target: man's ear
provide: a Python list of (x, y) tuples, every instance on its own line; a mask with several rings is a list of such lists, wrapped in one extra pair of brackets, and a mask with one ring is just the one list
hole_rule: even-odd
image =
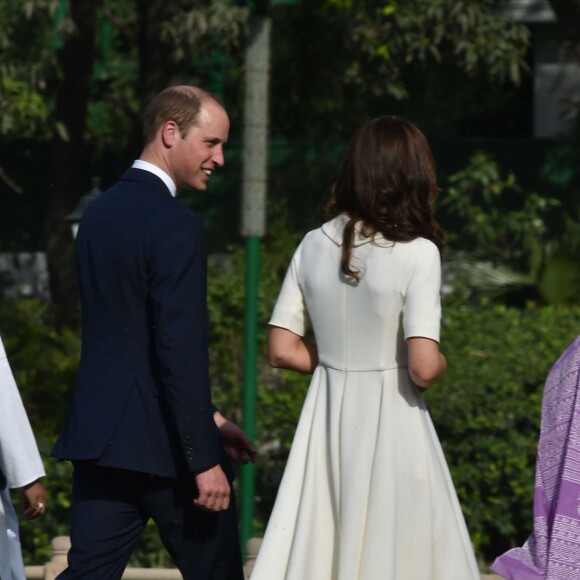
[(163, 144), (166, 148), (170, 148), (174, 145), (176, 141), (180, 136), (180, 131), (178, 126), (175, 121), (170, 120), (164, 123), (161, 128), (161, 139)]

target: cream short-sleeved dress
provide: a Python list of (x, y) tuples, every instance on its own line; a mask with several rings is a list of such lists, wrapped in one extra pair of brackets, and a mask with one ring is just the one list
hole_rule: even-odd
[(442, 450), (418, 386), (414, 385), (408, 376), (406, 338), (416, 336), (439, 340), (441, 270), (439, 253), (433, 242), (420, 238), (408, 243), (392, 243), (379, 236), (372, 240), (356, 233), (352, 264), (363, 273), (360, 284), (346, 277), (340, 272), (340, 256), (345, 217), (341, 215), (306, 235), (294, 255), (281, 290), (270, 324), (304, 336), (310, 318), (320, 359), (312, 378), (286, 467), (251, 580), (474, 580), (479, 576), (469, 536)]

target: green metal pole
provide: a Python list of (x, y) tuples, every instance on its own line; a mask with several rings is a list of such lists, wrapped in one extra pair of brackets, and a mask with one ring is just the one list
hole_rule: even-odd
[[(242, 187), (241, 233), (246, 239), (246, 289), (243, 414), (242, 425), (249, 438), (255, 442), (257, 351), (258, 299), (260, 241), (266, 230), (265, 208), (267, 187), (267, 145), (269, 56), (271, 21), (267, 16), (255, 16), (250, 19), (248, 41), (245, 57), (244, 144), (244, 157)], [(241, 482), (240, 537), (245, 560), (246, 546), (253, 533), (255, 474), (254, 465), (245, 465), (242, 471)]]
[[(256, 428), (256, 395), (257, 361), (257, 334), (260, 250), (260, 238), (256, 236), (246, 237), (246, 264), (245, 285), (246, 289), (245, 304), (244, 339), (245, 348), (244, 353), (243, 394), (242, 426), (249, 439), (255, 442)], [(255, 465), (250, 463), (243, 467), (241, 474), (241, 503), (240, 507), (241, 521), (240, 526), (242, 553), (245, 559), (247, 541), (252, 537), (253, 531), (254, 500), (255, 492)]]

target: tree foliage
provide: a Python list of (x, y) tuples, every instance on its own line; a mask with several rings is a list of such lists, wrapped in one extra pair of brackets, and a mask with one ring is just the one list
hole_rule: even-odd
[[(446, 53), (448, 57), (452, 56), (462, 70), (470, 76), (483, 69), (494, 80), (509, 78), (514, 83), (520, 82), (522, 70), (526, 70), (525, 55), (528, 47), (529, 33), (525, 27), (499, 18), (493, 11), (491, 3), (485, 0), (413, 0), (409, 1), (385, 0), (379, 3), (371, 1), (361, 2), (350, 0), (327, 0), (331, 4), (343, 8), (353, 20), (351, 44), (368, 58), (376, 72), (373, 82), (373, 90), (385, 90), (399, 98), (406, 96), (407, 92), (401, 79), (401, 69), (415, 62), (440, 62)], [(353, 62), (346, 73), (356, 79), (356, 63)], [(357, 82), (361, 84), (367, 81), (360, 77)]]
[[(91, 105), (91, 139), (95, 145), (112, 147), (131, 136), (141, 103), (139, 71), (142, 43), (153, 21), (158, 27), (151, 50), (160, 53), (171, 73), (183, 76), (194, 74), (199, 62), (206, 59), (211, 50), (228, 51), (239, 48), (244, 37), (247, 9), (238, 7), (233, 0), (213, 0), (209, 3), (198, 0), (141, 2), (137, 0), (108, 0), (96, 3), (86, 0), (79, 5), (97, 4), (96, 54)], [(0, 0), (0, 125), (0, 134), (6, 140), (13, 136), (46, 139), (56, 132), (64, 139), (68, 138), (68, 127), (57, 123), (52, 115), (55, 103), (55, 92), (62, 79), (61, 49), (79, 30), (72, 13), (70, 0), (28, 0), (24, 2)], [(155, 76), (159, 71), (151, 70), (148, 74)], [(176, 64), (182, 69), (177, 73)]]
[[(50, 171), (38, 179), (47, 191), (44, 231), (57, 324), (75, 324), (74, 313), (69, 307), (76, 293), (71, 268), (71, 245), (64, 219), (88, 184), (91, 174), (97, 171), (116, 176), (141, 152), (140, 114), (149, 98), (168, 84), (197, 83), (225, 96), (232, 117), (235, 134), (241, 126), (243, 58), (248, 10), (234, 0), (29, 0), (23, 3), (0, 0), (3, 27), (0, 40), (8, 49), (0, 53), (0, 129), (5, 139), (18, 135), (50, 141)], [(464, 0), (455, 9), (450, 1), (377, 2), (371, 1), (337, 3), (330, 0), (315, 0), (288, 8), (271, 8), (275, 26), (272, 111), (273, 135), (342, 135), (369, 116), (369, 102), (390, 95), (404, 97), (407, 90), (402, 71), (419, 64), (426, 67), (446, 59), (459, 63), (458, 70), (470, 75), (477, 72), (515, 80), (524, 65), (523, 57), (527, 44), (524, 28), (500, 21), (481, 0)], [(11, 167), (2, 169), (10, 177)]]
[(531, 299), (553, 304), (578, 303), (580, 295), (580, 272), (577, 266), (580, 255), (580, 215), (562, 211), (563, 200), (554, 195), (544, 195), (523, 190), (513, 172), (504, 173), (490, 155), (481, 151), (472, 156), (466, 168), (450, 176), (447, 189), (440, 203), (441, 217), (448, 235), (451, 261), (447, 264), (452, 276), (464, 277), (465, 285), (455, 285), (479, 300), (482, 296), (499, 298), (503, 301), (514, 301), (520, 305)]
[[(311, 0), (295, 6), (273, 11), (276, 40), (272, 48), (273, 123), (275, 136), (345, 136), (376, 112), (399, 108), (397, 103), (408, 97), (442, 99), (430, 94), (440, 83), (443, 100), (471, 90), (467, 81), (486, 78), (509, 92), (527, 71), (526, 59), (529, 48), (529, 32), (525, 26), (503, 20), (492, 10), (490, 2), (479, 0), (412, 0), (401, 2), (389, 0)], [(489, 89), (475, 97), (480, 102), (493, 92)], [(446, 110), (445, 115), (450, 119), (458, 111)], [(439, 79), (434, 71), (443, 71)]]
[(56, 0), (43, 0), (23, 2), (15, 2), (8, 0), (0, 0), (0, 133), (4, 138), (28, 136), (33, 136), (38, 139), (45, 139), (51, 133), (51, 114), (54, 101), (50, 97), (50, 82), (56, 71), (55, 31), (53, 21), (57, 4)]
[[(360, 116), (365, 102), (387, 94), (401, 99), (409, 95), (408, 71), (426, 69), (446, 60), (457, 64), (457, 71), (469, 76), (486, 75), (497, 81), (508, 79), (517, 83), (526, 69), (525, 57), (529, 42), (527, 28), (499, 19), (486, 0), (414, 0), (407, 2), (363, 0), (313, 0), (296, 6), (271, 8), (275, 33), (272, 70), (274, 93), (272, 104), (274, 118), (282, 120), (289, 105), (295, 107), (306, 99), (313, 111), (306, 118), (313, 123), (321, 112), (329, 116), (354, 105)], [(143, 101), (170, 80), (202, 84), (229, 93), (235, 120), (242, 114), (237, 102), (241, 96), (242, 50), (246, 38), (248, 10), (233, 0), (174, 0), (146, 2), (139, 0), (106, 0), (98, 8), (95, 63), (88, 138), (100, 152), (107, 148), (121, 149), (133, 132)], [(66, 139), (67, 128), (51, 117), (56, 88), (61, 80), (60, 50), (75, 33), (76, 25), (66, 0), (32, 0), (22, 3), (0, 0), (0, 91), (1, 107), (0, 129), (4, 137), (28, 135), (34, 138), (50, 136), (56, 131)], [(149, 65), (153, 54), (163, 59), (160, 70)], [(146, 78), (157, 79), (155, 88), (147, 88)], [(292, 78), (295, 84), (288, 93), (286, 81)]]

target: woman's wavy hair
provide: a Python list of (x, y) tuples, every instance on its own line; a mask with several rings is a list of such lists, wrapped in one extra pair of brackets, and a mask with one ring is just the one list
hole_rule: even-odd
[(434, 216), (434, 205), (438, 192), (434, 159), (426, 139), (422, 132), (410, 122), (394, 116), (381, 116), (366, 123), (354, 135), (347, 149), (340, 174), (323, 206), (322, 214), (325, 219), (331, 219), (343, 213), (349, 217), (343, 236), (341, 270), (347, 276), (360, 280), (361, 273), (350, 265), (356, 224), (361, 221), (361, 234), (373, 237), (377, 232), (392, 242), (406, 242), (422, 237), (434, 241), (441, 253), (444, 245), (444, 235)]

